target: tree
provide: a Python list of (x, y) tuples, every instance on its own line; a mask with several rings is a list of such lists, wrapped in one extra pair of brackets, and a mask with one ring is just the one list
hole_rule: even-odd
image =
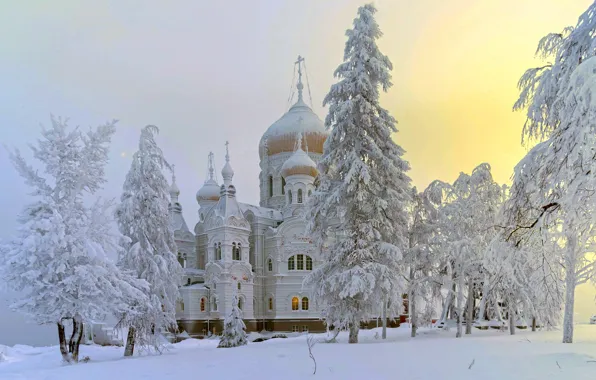
[(596, 116), (596, 106), (593, 102), (596, 79), (596, 58), (592, 57), (582, 62), (568, 79), (566, 87), (558, 91), (557, 108), (558, 125), (547, 139), (534, 147), (515, 168), (510, 202), (506, 213), (510, 231), (506, 239), (512, 240), (516, 246), (520, 246), (530, 239), (533, 234), (548, 233), (547, 240), (556, 242), (562, 248), (554, 251), (563, 253), (561, 263), (565, 269), (564, 277), (565, 285), (565, 306), (563, 326), (563, 343), (571, 343), (573, 339), (573, 320), (574, 294), (576, 286), (594, 278), (595, 264), (592, 259), (593, 255), (594, 218), (596, 207), (595, 163), (593, 158), (596, 147), (596, 136), (593, 121)]
[(149, 302), (136, 304), (134, 308), (142, 311), (142, 317), (126, 314), (121, 316), (121, 325), (129, 327), (125, 352), (125, 356), (133, 356), (135, 344), (157, 348), (159, 344), (156, 333), (162, 330), (176, 330), (175, 306), (179, 296), (178, 288), (182, 278), (182, 269), (177, 259), (175, 242), (168, 212), (169, 196), (169, 185), (161, 170), (169, 167), (154, 139), (154, 135), (159, 131), (157, 127), (149, 125), (142, 129), (139, 144), (139, 150), (133, 155), (131, 167), (123, 186), (123, 193), (116, 213), (119, 230), (126, 238), (121, 243), (123, 250), (119, 259), (119, 267), (133, 272), (137, 278), (145, 280), (150, 284), (147, 294)]
[(529, 69), (523, 74), (518, 83), (520, 95), (514, 106), (514, 110), (527, 109), (527, 118), (522, 135), (527, 138), (547, 139), (557, 130), (562, 119), (561, 112), (564, 107), (563, 101), (564, 93), (568, 87), (572, 73), (583, 61), (595, 55), (594, 47), (596, 24), (596, 1), (579, 17), (576, 27), (565, 27), (561, 33), (550, 33), (541, 39), (535, 54), (543, 59), (553, 59), (553, 63), (548, 63), (543, 66)]
[(377, 313), (384, 303), (391, 305), (393, 313), (401, 307), (401, 295), (405, 289), (401, 257), (407, 231), (407, 205), (410, 195), (409, 163), (402, 158), (404, 150), (393, 141), (390, 134), (397, 132), (396, 121), (379, 103), (379, 86), (386, 92), (391, 85), (390, 72), (392, 65), (388, 57), (380, 53), (375, 41), (382, 35), (374, 16), (376, 8), (371, 4), (360, 7), (352, 28), (346, 32), (348, 38), (344, 53), (344, 61), (334, 73), (340, 81), (332, 86), (323, 104), (330, 106), (325, 125), (331, 132), (326, 142), (320, 164), (320, 185), (310, 205), (308, 228), (321, 247), (332, 231), (328, 227), (333, 221), (335, 230), (341, 232), (332, 249), (323, 252), (324, 262), (305, 279), (305, 286), (312, 286), (315, 300), (323, 306), (326, 323), (337, 328), (350, 327), (350, 343), (357, 343), (360, 322)]
[(242, 313), (238, 305), (239, 300), (237, 293), (233, 297), (231, 313), (224, 319), (224, 326), (218, 347), (219, 348), (226, 348), (242, 346), (247, 344), (247, 335), (245, 331), (246, 327), (242, 319)]
[[(16, 237), (2, 248), (2, 274), (7, 283), (16, 290), (24, 293), (23, 298), (10, 305), (13, 309), (24, 313), (39, 324), (57, 324), (61, 354), (65, 362), (78, 362), (84, 322), (102, 321), (108, 313), (123, 313), (134, 300), (144, 302), (144, 290), (147, 284), (121, 271), (106, 257), (106, 253), (115, 253), (118, 249), (118, 236), (109, 231), (110, 219), (107, 213), (112, 203), (98, 200), (92, 207), (85, 206), (84, 195), (93, 195), (105, 183), (104, 168), (108, 160), (108, 145), (115, 130), (115, 121), (82, 133), (79, 128), (68, 131), (67, 120), (51, 117), (52, 128), (42, 130), (42, 137), (32, 149), (34, 157), (43, 165), (45, 177), (29, 165), (18, 150), (10, 151), (10, 158), (19, 173), (33, 190), (31, 194), (36, 200), (25, 207), (18, 220), (21, 226)], [(72, 334), (67, 345), (65, 333), (65, 324), (68, 320), (72, 322)]]

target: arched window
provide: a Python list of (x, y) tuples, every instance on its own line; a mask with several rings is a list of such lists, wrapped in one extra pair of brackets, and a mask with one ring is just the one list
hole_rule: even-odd
[(288, 259), (288, 270), (295, 270), (295, 260), (294, 256), (293, 256)]
[(180, 301), (180, 308), (183, 313), (184, 310), (184, 302), (182, 301)]
[(299, 298), (297, 297), (293, 297), (292, 300), (292, 310), (294, 311), (299, 310)]
[(285, 193), (285, 190), (286, 182), (284, 177), (282, 177), (282, 195), (286, 194)]
[(200, 303), (200, 311), (203, 312), (205, 311), (206, 303), (206, 302), (205, 298), (201, 298)]
[(187, 280), (187, 285), (191, 285), (191, 280), (189, 277)]
[(238, 303), (238, 308), (241, 310), (243, 310), (244, 303), (243, 298), (240, 298), (239, 296)]
[(232, 246), (232, 259), (235, 260), (239, 260), (239, 258), (237, 256), (238, 252), (236, 243), (233, 243)]
[(297, 194), (297, 203), (303, 203), (303, 193), (302, 189), (298, 189)]
[(272, 197), (273, 195), (273, 176), (269, 176), (268, 180), (268, 184), (269, 196)]
[(293, 201), (292, 196), (292, 191), (290, 190), (288, 190), (288, 204), (292, 204)]
[(238, 260), (238, 261), (242, 259), (241, 244), (242, 243), (238, 243), (236, 249), (236, 259), (234, 260)]
[(309, 308), (309, 299), (307, 297), (303, 297), (302, 300), (302, 310), (308, 310)]
[(215, 247), (216, 253), (216, 260), (222, 260), (222, 256), (221, 243), (217, 243)]
[(271, 272), (273, 271), (273, 262), (271, 258), (270, 257), (267, 261), (268, 271)]
[(217, 300), (214, 296), (212, 299), (211, 305), (212, 303), (212, 308), (210, 308), (214, 311), (217, 311), (218, 306), (217, 304)]
[(273, 310), (273, 299), (271, 296), (268, 300), (268, 308), (270, 311)]
[(304, 270), (304, 256), (303, 254), (299, 254), (297, 255), (296, 256), (296, 269), (299, 270)]
[(186, 268), (186, 254), (179, 252), (178, 255), (178, 261), (180, 265), (182, 268)]
[(241, 284), (239, 281), (237, 284), (237, 289), (240, 290), (241, 290)]
[(313, 267), (313, 262), (311, 257), (310, 256), (306, 256), (306, 270), (308, 271), (312, 271)]

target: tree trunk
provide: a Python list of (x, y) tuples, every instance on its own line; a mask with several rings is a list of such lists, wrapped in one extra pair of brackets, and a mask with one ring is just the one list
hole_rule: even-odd
[(512, 307), (510, 303), (509, 310), (509, 325), (510, 335), (515, 335), (515, 328), (516, 330), (515, 321), (515, 315), (513, 307)]
[(479, 323), (485, 320), (486, 306), (486, 300), (489, 289), (489, 285), (488, 276), (485, 275), (482, 289), (482, 293), (479, 305), (478, 315), (476, 319)]
[(382, 339), (386, 339), (387, 331), (387, 302), (385, 298), (383, 302), (382, 313)]
[(574, 324), (574, 300), (576, 284), (576, 260), (575, 256), (576, 238), (574, 237), (567, 236), (567, 249), (565, 261), (566, 269), (566, 290), (564, 314), (563, 329), (563, 343), (573, 343)]
[(415, 274), (414, 270), (410, 267), (410, 282), (411, 290), (408, 296), (409, 297), (408, 301), (410, 317), (411, 331), (411, 337), (416, 337), (417, 329), (417, 325), (416, 302), (416, 295), (415, 288), (413, 284), (415, 278)]
[(359, 327), (359, 323), (351, 323), (349, 327), (349, 343), (358, 343), (358, 337)]
[(462, 315), (464, 310), (463, 299), (463, 292), (464, 282), (463, 273), (459, 273), (460, 278), (457, 291), (457, 327), (456, 338), (462, 337)]
[(65, 330), (64, 326), (62, 322), (58, 322), (57, 325), (58, 328), (59, 344), (60, 351), (64, 362), (69, 363), (71, 362), (71, 358), (69, 353), (65, 335)]
[(532, 332), (535, 332), (536, 330), (536, 317), (533, 317), (532, 320)]
[(77, 323), (75, 319), (73, 317), (72, 322), (72, 331), (70, 339), (68, 344), (69, 352), (70, 353), (72, 354), (74, 351), (75, 340), (75, 336), (77, 329)]
[(124, 355), (125, 357), (129, 357), (133, 356), (134, 352), (135, 342), (135, 328), (131, 326), (130, 325), (127, 336), (127, 340)]
[(466, 330), (465, 334), (471, 334), (472, 332), (473, 313), (474, 311), (474, 285), (472, 281), (471, 280), (468, 286), (468, 303), (466, 319)]
[(78, 363), (79, 359), (79, 354), (80, 344), (82, 339), (83, 333), (83, 325), (82, 320), (80, 315), (76, 314), (73, 320), (73, 334), (71, 338), (73, 346), (72, 357), (74, 362)]

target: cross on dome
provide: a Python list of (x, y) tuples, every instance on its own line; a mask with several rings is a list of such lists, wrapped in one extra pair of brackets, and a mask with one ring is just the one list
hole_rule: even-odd
[(178, 197), (180, 193), (180, 191), (176, 183), (175, 166), (174, 164), (171, 165), (172, 177), (172, 182), (170, 188), (170, 193), (171, 199), (174, 203), (178, 202)]
[(223, 169), (222, 170), (222, 176), (224, 180), (224, 184), (226, 187), (230, 185), (232, 183), (232, 179), (234, 174), (234, 172), (230, 164), (229, 147), (229, 141), (226, 141), (225, 145), (226, 147), (226, 155), (225, 157), (226, 163)]
[(298, 82), (296, 87), (298, 91), (298, 102), (303, 101), (303, 94), (302, 92), (304, 87), (302, 83), (302, 63), (304, 62), (304, 58), (299, 55), (296, 62), (294, 63), (298, 65)]

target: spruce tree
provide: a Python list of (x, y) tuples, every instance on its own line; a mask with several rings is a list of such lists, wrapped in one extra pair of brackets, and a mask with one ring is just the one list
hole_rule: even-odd
[(139, 150), (133, 155), (131, 167), (124, 184), (120, 204), (117, 211), (117, 218), (120, 231), (126, 238), (122, 243), (124, 251), (119, 260), (120, 267), (132, 272), (140, 279), (145, 279), (149, 283), (148, 302), (134, 307), (143, 311), (142, 317), (121, 316), (121, 324), (129, 327), (125, 352), (125, 356), (132, 356), (136, 345), (159, 347), (157, 332), (176, 329), (175, 306), (179, 296), (179, 286), (182, 274), (182, 269), (177, 259), (175, 242), (168, 211), (169, 199), (169, 185), (162, 171), (170, 167), (153, 137), (159, 131), (157, 127), (149, 125), (142, 129), (139, 144)]
[(218, 348), (226, 348), (242, 346), (247, 344), (247, 335), (245, 331), (246, 327), (242, 319), (242, 313), (238, 305), (238, 295), (234, 295), (231, 313), (224, 319), (224, 327)]
[(406, 208), (411, 194), (409, 178), (406, 173), (410, 168), (408, 162), (403, 159), (404, 150), (392, 140), (392, 133), (397, 132), (395, 119), (379, 103), (380, 88), (386, 91), (392, 86), (390, 72), (392, 65), (389, 59), (379, 51), (376, 41), (382, 34), (374, 17), (376, 8), (371, 4), (360, 7), (352, 28), (346, 32), (348, 39), (345, 47), (344, 61), (334, 73), (340, 82), (333, 84), (323, 103), (330, 107), (325, 123), (331, 132), (324, 146), (324, 152), (320, 162), (320, 184), (311, 201), (308, 216), (308, 228), (321, 246), (330, 236), (329, 224), (338, 232), (339, 238), (330, 249), (323, 252), (323, 263), (306, 278), (305, 285), (312, 286), (314, 299), (323, 307), (326, 323), (337, 328), (350, 327), (350, 343), (357, 343), (360, 322), (371, 315), (378, 315), (384, 304), (391, 305), (393, 313), (401, 311), (401, 296), (404, 290), (402, 258), (408, 221)]

